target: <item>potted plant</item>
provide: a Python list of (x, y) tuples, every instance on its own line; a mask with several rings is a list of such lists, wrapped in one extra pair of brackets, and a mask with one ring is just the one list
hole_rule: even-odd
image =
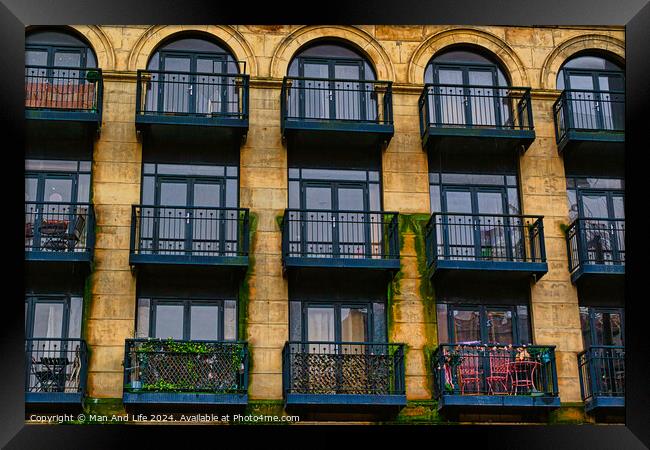
[(93, 84), (99, 81), (100, 79), (99, 71), (91, 69), (86, 72), (86, 81)]

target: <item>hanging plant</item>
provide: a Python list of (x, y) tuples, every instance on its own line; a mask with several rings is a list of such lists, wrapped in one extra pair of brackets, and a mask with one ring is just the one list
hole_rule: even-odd
[(96, 70), (88, 70), (86, 73), (86, 80), (90, 83), (95, 83), (99, 81), (100, 79), (100, 75), (98, 71)]

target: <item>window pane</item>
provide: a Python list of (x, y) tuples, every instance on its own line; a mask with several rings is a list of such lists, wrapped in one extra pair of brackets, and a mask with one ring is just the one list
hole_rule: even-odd
[(480, 315), (478, 310), (455, 310), (453, 313), (453, 319), (455, 342), (458, 343), (478, 343), (481, 341), (480, 332)]
[(82, 308), (82, 297), (71, 297), (70, 304), (70, 314), (69, 321), (68, 338), (81, 338)]
[(519, 336), (519, 343), (524, 344), (528, 344), (532, 343), (530, 336), (530, 326), (529, 315), (527, 306), (517, 306), (517, 324)]
[(514, 342), (513, 332), (512, 313), (511, 311), (491, 311), (487, 310), (487, 335), (488, 343), (509, 344), (513, 344)]
[(324, 308), (310, 307), (307, 312), (308, 320), (307, 326), (308, 330), (308, 334), (307, 337), (308, 341), (325, 341), (330, 342), (335, 340), (334, 327), (334, 308)]
[(49, 202), (61, 202), (70, 203), (72, 199), (72, 180), (68, 179), (46, 179), (44, 189), (44, 201)]
[(224, 340), (237, 340), (236, 329), (237, 324), (236, 307), (236, 301), (229, 300), (224, 302)]
[(218, 340), (218, 323), (219, 313), (218, 306), (214, 305), (192, 305), (190, 311), (190, 340)]
[(64, 307), (63, 303), (50, 303), (40, 302), (35, 304), (34, 314), (33, 337), (42, 337), (61, 338), (63, 329), (63, 313)]
[(449, 342), (448, 326), (447, 315), (447, 304), (437, 304), (436, 309), (437, 319), (438, 341), (441, 345)]
[(90, 175), (85, 174), (83, 175), (79, 175), (78, 180), (78, 194), (77, 196), (78, 202), (85, 203), (89, 202), (90, 179)]
[(47, 58), (48, 54), (47, 51), (35, 50), (25, 50), (25, 65), (46, 66), (47, 64)]
[(385, 305), (382, 303), (373, 303), (372, 305), (373, 309), (372, 313), (373, 329), (373, 342), (381, 342), (379, 343), (387, 342), (386, 331), (386, 318)]
[(302, 327), (301, 306), (302, 308), (301, 302), (297, 301), (291, 301), (289, 304), (290, 312), (289, 310), (290, 320), (290, 340), (294, 341), (298, 341), (302, 340)]
[(155, 333), (155, 337), (164, 339), (168, 338), (179, 339), (183, 339), (183, 305), (159, 305), (156, 306)]
[(150, 323), (149, 319), (150, 315), (150, 300), (147, 298), (140, 298), (138, 300), (137, 321), (136, 338), (145, 338), (149, 337), (149, 325)]
[(367, 308), (341, 308), (341, 340), (345, 342), (367, 342), (368, 311)]

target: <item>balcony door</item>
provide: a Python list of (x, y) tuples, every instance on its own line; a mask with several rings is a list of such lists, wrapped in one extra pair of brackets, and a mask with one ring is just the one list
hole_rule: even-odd
[(55, 250), (58, 246), (59, 238), (67, 232), (70, 226), (74, 226), (75, 215), (77, 212), (72, 200), (77, 198), (77, 184), (76, 175), (60, 173), (39, 173), (37, 174), (26, 174), (25, 181), (25, 228), (26, 248), (32, 248), (36, 250)]
[(579, 206), (580, 217), (584, 219), (581, 224), (584, 230), (581, 237), (583, 246), (586, 250), (588, 261), (597, 264), (619, 264), (625, 261), (625, 237), (624, 220), (624, 196), (622, 192), (613, 191), (579, 190)]
[(504, 125), (508, 117), (508, 108), (501, 110), (499, 102), (498, 78), (496, 66), (449, 65), (435, 64), (433, 74), (435, 83), (442, 86), (435, 86), (429, 103), (431, 123), (449, 126), (459, 126), (498, 127)]
[(514, 257), (519, 257), (517, 248), (513, 248), (512, 242), (518, 242), (521, 238), (509, 223), (510, 218), (503, 216), (507, 210), (507, 196), (505, 188), (491, 187), (443, 187), (443, 210), (448, 214), (442, 217), (442, 244), (445, 258), (459, 260), (510, 260)]
[[(156, 185), (155, 200), (157, 211), (153, 211), (152, 208), (145, 208), (144, 217), (153, 217), (151, 224), (151, 234), (143, 232), (145, 240), (152, 239), (152, 250), (164, 254), (191, 254), (201, 256), (211, 256), (223, 254), (226, 249), (226, 244), (233, 245), (225, 236), (233, 234), (232, 226), (225, 224), (230, 221), (226, 211), (217, 209), (225, 205), (225, 194), (222, 180), (208, 180), (196, 177), (183, 178), (167, 177), (158, 177)], [(144, 225), (143, 231), (150, 227)], [(234, 238), (236, 243), (236, 233)]]
[(299, 117), (307, 119), (323, 119), (353, 121), (372, 121), (377, 119), (377, 109), (376, 98), (371, 94), (372, 84), (361, 82), (365, 79), (364, 68), (365, 64), (363, 60), (343, 59), (331, 59), (299, 58), (298, 70), (300, 78), (307, 78), (298, 81), (299, 109)]
[[(368, 258), (372, 256), (371, 222), (371, 214), (368, 214), (368, 192), (366, 183), (338, 182), (302, 182), (302, 194), (303, 216), (301, 220), (302, 247), (304, 252), (310, 256), (350, 258)], [(381, 226), (379, 222), (373, 226)]]
[(517, 345), (519, 341), (516, 310), (512, 307), (486, 306), (457, 306), (449, 309), (448, 328), (449, 332), (449, 342), (459, 344), (486, 344)]
[(625, 84), (623, 72), (572, 69), (564, 68), (565, 88), (578, 91), (569, 93), (569, 110), (573, 120), (573, 128), (582, 129), (609, 130), (624, 130), (624, 94)]
[(212, 54), (169, 52), (160, 52), (160, 70), (164, 72), (158, 76), (157, 103), (160, 107), (151, 109), (166, 113), (209, 115), (214, 114), (226, 114), (237, 111), (237, 95), (234, 83), (230, 82), (226, 74), (228, 70), (227, 54)]
[(370, 341), (369, 323), (370, 309), (368, 304), (328, 304), (306, 303), (303, 308), (305, 341), (321, 343), (314, 349), (319, 353), (334, 353), (359, 354), (364, 352), (364, 345), (349, 345), (339, 346), (334, 343), (347, 343), (358, 344)]

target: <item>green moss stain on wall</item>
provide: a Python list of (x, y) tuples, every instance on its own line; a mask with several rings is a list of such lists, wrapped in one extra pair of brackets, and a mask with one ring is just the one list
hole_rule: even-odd
[(253, 213), (249, 213), (249, 264), (240, 286), (238, 302), (238, 338), (241, 340), (248, 340), (247, 330), (248, 320), (248, 309), (250, 297), (250, 278), (254, 272), (255, 262), (255, 258), (253, 253), (251, 250), (254, 246), (258, 221), (257, 215)]

